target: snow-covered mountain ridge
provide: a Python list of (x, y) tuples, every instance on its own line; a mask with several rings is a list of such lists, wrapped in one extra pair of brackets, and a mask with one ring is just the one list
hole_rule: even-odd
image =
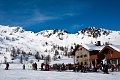
[(27, 31), (25, 30), (21, 27), (14, 27), (4, 26), (0, 25), (0, 53), (6, 53), (6, 49), (10, 54), (10, 52), (13, 48), (17, 49), (19, 48), (20, 50), (25, 52), (28, 53), (36, 54), (36, 52), (39, 52), (41, 54), (52, 54), (54, 55), (56, 50), (60, 53), (58, 54), (63, 54), (67, 53), (71, 51), (71, 47), (74, 47), (76, 43), (77, 44), (96, 44), (97, 41), (101, 41), (101, 44), (105, 44), (107, 42), (109, 43), (118, 45), (120, 43), (119, 38), (120, 40), (120, 31), (115, 31), (103, 29), (101, 28), (89, 27), (79, 31), (75, 34), (71, 34), (64, 30), (47, 30), (41, 31), (37, 33), (35, 33), (31, 31)]

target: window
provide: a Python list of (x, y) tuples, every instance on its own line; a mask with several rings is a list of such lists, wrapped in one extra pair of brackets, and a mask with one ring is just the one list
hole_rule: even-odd
[(84, 57), (87, 57), (87, 54), (85, 54)]
[(79, 49), (82, 50), (82, 48)]
[(79, 56), (76, 57), (79, 58)]

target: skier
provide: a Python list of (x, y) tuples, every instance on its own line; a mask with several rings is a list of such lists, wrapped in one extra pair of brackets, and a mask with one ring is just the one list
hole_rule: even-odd
[(33, 62), (32, 67), (32, 69), (35, 70), (35, 64)]
[(80, 68), (81, 72), (83, 72), (84, 68), (83, 63), (81, 61)]
[(118, 63), (117, 67), (116, 65), (117, 71), (120, 71), (120, 63)]
[(106, 58), (104, 59), (103, 60), (103, 65), (104, 73), (109, 74), (108, 71), (108, 63)]
[(76, 72), (76, 64), (74, 62), (73, 67), (73, 72)]
[(45, 71), (49, 71), (49, 64), (47, 62), (45, 65)]
[(37, 69), (37, 63), (35, 61), (34, 68), (36, 71)]
[(25, 70), (25, 64), (23, 64), (23, 70)]
[(9, 66), (9, 63), (7, 61), (5, 70), (8, 70)]
[(41, 70), (43, 70), (44, 63), (41, 63)]

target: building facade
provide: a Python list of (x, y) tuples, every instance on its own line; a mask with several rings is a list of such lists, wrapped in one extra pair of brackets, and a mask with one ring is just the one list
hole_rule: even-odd
[(77, 45), (74, 50), (72, 54), (73, 56), (74, 54), (74, 62), (77, 63), (81, 63), (81, 61), (84, 65), (86, 63), (90, 66), (93, 64), (94, 65), (98, 63), (99, 63), (98, 56), (98, 54), (100, 50), (98, 50), (102, 48), (99, 46), (88, 44), (86, 45)]
[(113, 64), (118, 65), (120, 62), (120, 46), (116, 45), (118, 46), (114, 45), (109, 45), (105, 46), (99, 53), (98, 56), (99, 60), (101, 60), (105, 58), (107, 59), (110, 64)]
[(83, 47), (82, 46), (78, 46), (80, 47), (76, 50), (75, 54), (76, 62), (77, 63), (90, 64), (89, 61), (90, 63), (89, 59), (90, 59), (89, 51)]
[(81, 61), (84, 65), (86, 63), (91, 66), (93, 63), (93, 65), (98, 64), (100, 64), (103, 59), (106, 58), (109, 64), (114, 64), (116, 67), (119, 63), (120, 65), (120, 45), (111, 45), (99, 46), (92, 45), (94, 46), (92, 46), (88, 44), (86, 46), (82, 45), (77, 45), (73, 51), (72, 54), (74, 57), (74, 63), (81, 63)]

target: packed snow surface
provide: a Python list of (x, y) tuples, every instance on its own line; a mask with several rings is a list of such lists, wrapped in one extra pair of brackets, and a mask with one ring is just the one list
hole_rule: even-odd
[(4, 65), (6, 64), (2, 64), (0, 67), (0, 80), (120, 80), (120, 72), (112, 72), (109, 74), (104, 74), (101, 72), (95, 73), (97, 72), (92, 72), (84, 73), (78, 72), (66, 71), (62, 72), (52, 71), (48, 71), (32, 70), (30, 69), (22, 70), (22, 65), (18, 64), (15, 64), (14, 67), (11, 63), (10, 67), (11, 66), (9, 70), (4, 70)]

